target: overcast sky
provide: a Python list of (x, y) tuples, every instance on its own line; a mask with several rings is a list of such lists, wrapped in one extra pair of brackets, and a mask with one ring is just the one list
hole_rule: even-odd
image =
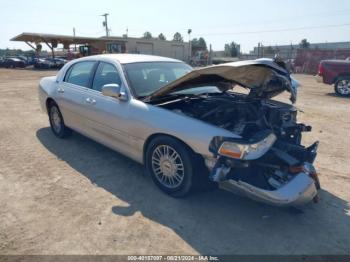
[(214, 50), (222, 50), (225, 43), (233, 41), (241, 44), (242, 50), (246, 52), (250, 50), (260, 42), (267, 46), (268, 45), (299, 43), (302, 38), (306, 38), (311, 42), (350, 41), (350, 0), (344, 0), (212, 0), (169, 0), (149, 0), (145, 1), (137, 0), (100, 0), (96, 1), (62, 0), (53, 1), (49, 0), (0, 0), (0, 48), (28, 48), (24, 43), (12, 42), (9, 39), (23, 32), (30, 32), (60, 34), (72, 34), (72, 28), (75, 27), (77, 36), (101, 36), (105, 34), (102, 25), (103, 19), (100, 15), (106, 12), (110, 13), (109, 20), (111, 35), (120, 36), (129, 28), (129, 36), (140, 37), (145, 31), (149, 31), (155, 36), (162, 32), (169, 40), (177, 30), (188, 40), (187, 29), (192, 28), (192, 37), (204, 37), (208, 44), (212, 44)]

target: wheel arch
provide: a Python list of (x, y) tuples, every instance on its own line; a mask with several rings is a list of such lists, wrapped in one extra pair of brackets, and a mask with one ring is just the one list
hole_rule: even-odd
[(345, 79), (349, 79), (350, 81), (350, 74), (346, 73), (343, 73), (338, 75), (334, 78), (333, 83), (334, 84), (335, 84), (340, 80)]
[(202, 158), (202, 156), (194, 151), (187, 143), (180, 139), (172, 135), (171, 135), (164, 133), (156, 133), (151, 135), (146, 139), (146, 140), (143, 146), (143, 163), (145, 164), (146, 159), (146, 155), (147, 149), (150, 143), (156, 138), (160, 136), (168, 137), (176, 140), (182, 144), (194, 155), (198, 156)]

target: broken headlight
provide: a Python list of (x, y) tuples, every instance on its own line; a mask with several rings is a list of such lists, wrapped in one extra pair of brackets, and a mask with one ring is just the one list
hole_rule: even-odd
[(224, 141), (221, 145), (218, 151), (218, 154), (224, 156), (237, 159), (248, 160), (252, 160), (257, 159), (264, 155), (273, 145), (277, 138), (273, 133), (271, 133), (260, 141), (251, 143), (243, 142)]

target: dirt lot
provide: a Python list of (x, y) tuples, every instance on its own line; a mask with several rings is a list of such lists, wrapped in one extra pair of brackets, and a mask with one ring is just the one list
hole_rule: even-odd
[(267, 206), (218, 190), (200, 193), (185, 199), (174, 199), (161, 193), (144, 173), (140, 165), (76, 133), (67, 140), (59, 140), (52, 135), (48, 125), (47, 116), (40, 111), (37, 95), (38, 80), (43, 76), (56, 74), (52, 71), (8, 70), (0, 68), (0, 254), (199, 254), (350, 254), (350, 163), (349, 159), (350, 149), (350, 99), (335, 97), (332, 87), (316, 83), (311, 76), (297, 75), (303, 86), (300, 91), (297, 106), (306, 113), (299, 113), (300, 120), (313, 125), (314, 131), (304, 137), (305, 144), (309, 144), (320, 139), (319, 155), (316, 163), (323, 188), (320, 203), (307, 205), (300, 213), (293, 209), (281, 209)]

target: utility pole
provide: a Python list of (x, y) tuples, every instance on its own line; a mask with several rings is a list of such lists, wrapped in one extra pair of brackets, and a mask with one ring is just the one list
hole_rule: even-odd
[(208, 61), (208, 65), (212, 65), (212, 55), (213, 51), (212, 48), (212, 44), (210, 44), (209, 50)]
[[(76, 33), (75, 28), (74, 26), (73, 29), (73, 38), (74, 42), (75, 42)], [(74, 43), (74, 50), (76, 53), (77, 49), (76, 43)]]
[(108, 23), (108, 19), (107, 18), (109, 14), (107, 13), (104, 14), (100, 16), (104, 16), (105, 17), (105, 21), (103, 23), (104, 28), (105, 26), (106, 33), (106, 37), (109, 37), (109, 32)]
[(191, 39), (191, 37), (192, 29), (188, 29), (189, 43), (189, 62), (191, 62), (192, 54)]

